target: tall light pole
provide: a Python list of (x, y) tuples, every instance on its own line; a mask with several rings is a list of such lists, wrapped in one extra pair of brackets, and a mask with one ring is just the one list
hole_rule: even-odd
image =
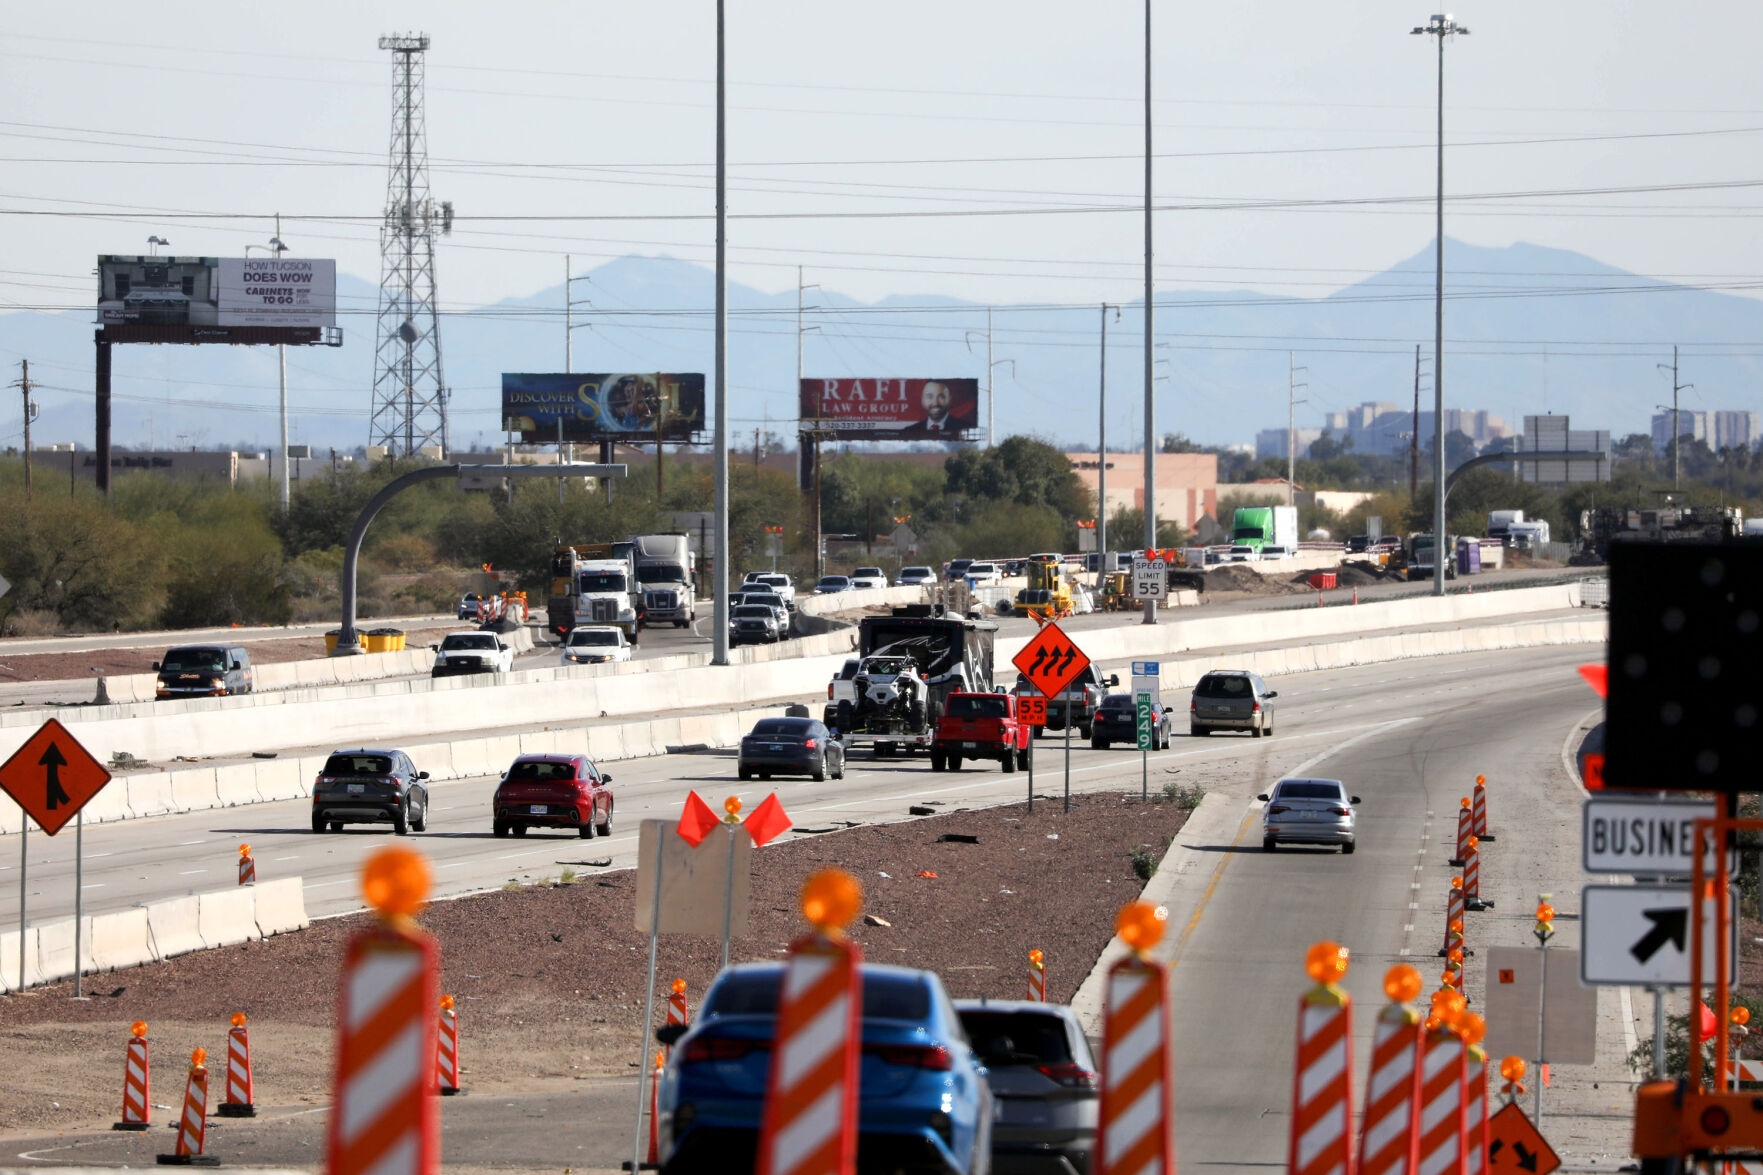
[[(1106, 574), (1113, 569), (1107, 566), (1107, 507), (1106, 490), (1107, 485), (1106, 410), (1106, 353), (1109, 304), (1104, 302), (1101, 307), (1099, 394), (1098, 481), (1098, 510), (1096, 532), (1098, 556), (1098, 574), (1096, 582), (1099, 590), (1105, 581)], [(1112, 307), (1118, 320), (1119, 307)]]
[[(1145, 142), (1144, 173), (1144, 467), (1144, 547), (1148, 550), (1156, 548), (1155, 458), (1156, 444), (1154, 420), (1154, 378), (1153, 235), (1152, 191), (1153, 166), (1152, 77), (1152, 51), (1151, 0), (1146, 0), (1144, 20), (1144, 120)], [(1145, 602), (1143, 624), (1156, 624), (1156, 600), (1148, 598)]]
[(715, 535), (711, 585), (714, 593), (713, 665), (727, 665), (729, 660), (728, 601), (729, 565), (728, 390), (727, 375), (726, 190), (725, 57), (724, 1), (717, 0), (716, 34), (715, 259), (715, 323), (714, 378), (716, 390), (714, 453), (714, 491)]
[(1445, 560), (1450, 554), (1445, 548), (1445, 463), (1443, 409), (1442, 342), (1443, 245), (1443, 127), (1444, 44), (1449, 36), (1470, 34), (1468, 29), (1455, 23), (1450, 14), (1433, 14), (1427, 25), (1411, 29), (1412, 35), (1433, 35), (1437, 40), (1437, 121), (1435, 235), (1435, 351), (1433, 376), (1435, 408), (1434, 452), (1435, 494), (1433, 529), (1434, 561), (1433, 594), (1439, 596), (1445, 594)]

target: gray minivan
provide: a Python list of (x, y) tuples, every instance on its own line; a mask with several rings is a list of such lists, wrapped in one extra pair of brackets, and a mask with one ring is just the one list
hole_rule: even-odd
[(1253, 737), (1271, 736), (1274, 731), (1274, 707), (1270, 704), (1277, 696), (1256, 673), (1239, 670), (1216, 670), (1206, 674), (1195, 686), (1190, 705), (1190, 734), (1194, 736), (1210, 735), (1214, 730), (1237, 730), (1250, 732)]
[(253, 673), (249, 654), (243, 645), (210, 644), (174, 647), (151, 666), (158, 675), (156, 686), (156, 698), (205, 697), (249, 693), (253, 691)]

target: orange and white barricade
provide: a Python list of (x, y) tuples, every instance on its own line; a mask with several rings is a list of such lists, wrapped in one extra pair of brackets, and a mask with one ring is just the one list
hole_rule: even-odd
[(1473, 824), (1470, 797), (1462, 797), (1458, 813), (1456, 837), (1453, 855), (1448, 864), (1455, 868), (1460, 868), (1464, 865), (1468, 851), (1468, 842), (1472, 834)]
[(861, 909), (862, 891), (855, 877), (839, 869), (823, 869), (810, 876), (802, 888), (801, 909), (815, 930), (791, 943), (779, 998), (767, 1092), (762, 1114), (756, 1170), (759, 1175), (854, 1175), (856, 1164), (858, 1086), (861, 1039), (861, 948), (844, 936), (843, 928)]
[(219, 1111), (222, 1117), (255, 1117), (254, 1097), (246, 1014), (240, 1012), (232, 1014), (228, 1035), (227, 1072), (225, 1093)]
[(1029, 965), (1027, 975), (1026, 1001), (1046, 1002), (1046, 980), (1044, 954), (1040, 949), (1034, 949), (1029, 952)]
[(439, 1170), (439, 1110), (435, 1100), (438, 985), (438, 949), (434, 940), (411, 920), (430, 887), (427, 861), (413, 850), (393, 846), (370, 856), (363, 874), (364, 897), (382, 914), (380, 923), (355, 933), (346, 947), (338, 1004), (332, 1112), (329, 1116), (326, 1170), (331, 1175), (435, 1175)]
[[(1455, 876), (1451, 882), (1447, 904), (1444, 944), (1438, 952), (1439, 957), (1445, 957), (1453, 947), (1461, 947), (1468, 953), (1467, 948), (1463, 940), (1463, 921), (1465, 910), (1463, 895), (1463, 879)], [(1453, 936), (1459, 941), (1453, 942)]]
[(1466, 1081), (1466, 1046), (1454, 1028), (1442, 1024), (1425, 1032), (1421, 1063), (1421, 1083), (1419, 1117), (1421, 1125), (1419, 1175), (1457, 1175), (1464, 1170), (1466, 1158), (1466, 1119), (1464, 1101)]
[(1358, 1171), (1360, 1175), (1412, 1175), (1418, 1165), (1420, 1119), (1418, 1111), (1420, 1084), (1421, 1016), (1410, 1006), (1423, 987), (1420, 973), (1410, 965), (1398, 964), (1385, 973), (1384, 990), (1392, 1002), (1379, 1013), (1373, 1041), (1371, 1067), (1367, 1087)]
[(667, 1025), (679, 1025), (682, 1029), (689, 1024), (689, 1008), (686, 994), (687, 984), (683, 978), (675, 978), (670, 985), (670, 993), (668, 998), (665, 1021)]
[(1463, 871), (1465, 908), (1470, 911), (1481, 911), (1494, 908), (1495, 902), (1482, 898), (1479, 887), (1480, 837), (1470, 836)]
[(219, 1160), (203, 1155), (207, 1098), (207, 1071), (205, 1067), (206, 1051), (198, 1048), (193, 1050), (183, 1106), (177, 1128), (177, 1138), (173, 1155), (157, 1155), (159, 1163), (169, 1165), (217, 1165)]
[(1486, 780), (1485, 775), (1477, 775), (1472, 793), (1472, 834), (1483, 841), (1493, 841), (1497, 839), (1489, 830), (1487, 811)]
[(1337, 984), (1348, 968), (1348, 950), (1337, 943), (1324, 941), (1311, 946), (1306, 956), (1306, 970), (1317, 985), (1300, 998), (1288, 1160), (1288, 1175), (1347, 1175), (1352, 1169), (1352, 1086), (1351, 999)]
[(238, 884), (242, 886), (255, 883), (256, 878), (254, 861), (251, 856), (249, 843), (239, 845)]
[(146, 1022), (137, 1020), (131, 1026), (131, 1035), (125, 1050), (125, 1072), (121, 1119), (112, 1125), (114, 1130), (139, 1131), (150, 1128), (150, 1062)]
[(440, 1008), (436, 1059), (438, 1093), (444, 1096), (454, 1096), (463, 1093), (459, 1083), (460, 1063), (458, 1024), (454, 996), (447, 994), (440, 997)]
[(1094, 1171), (1100, 1175), (1170, 1175), (1176, 1170), (1173, 1081), (1173, 1041), (1167, 967), (1148, 958), (1148, 951), (1161, 938), (1165, 913), (1147, 903), (1133, 902), (1122, 909), (1116, 919), (1116, 932), (1134, 953), (1110, 966), (1105, 986), (1103, 1057)]
[(1736, 1088), (1739, 1083), (1763, 1083), (1763, 1061), (1736, 1059), (1729, 1060), (1726, 1072), (1729, 1084)]
[(1467, 1132), (1466, 1137), (1466, 1175), (1483, 1175), (1488, 1169), (1488, 1099), (1489, 1089), (1488, 1056), (1478, 1043), (1468, 1045), (1466, 1059), (1466, 1083), (1465, 1106)]

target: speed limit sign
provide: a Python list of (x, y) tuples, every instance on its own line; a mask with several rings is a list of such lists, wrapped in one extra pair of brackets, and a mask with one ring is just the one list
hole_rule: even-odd
[(1162, 562), (1138, 556), (1133, 560), (1133, 591), (1135, 598), (1141, 599), (1163, 600), (1167, 598), (1167, 580), (1165, 572), (1165, 566)]
[(1017, 695), (1015, 705), (1015, 718), (1020, 723), (1033, 726), (1045, 726), (1047, 722), (1047, 699), (1042, 696)]

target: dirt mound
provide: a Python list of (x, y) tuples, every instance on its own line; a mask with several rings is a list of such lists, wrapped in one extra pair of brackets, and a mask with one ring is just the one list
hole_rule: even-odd
[[(1364, 562), (1346, 562), (1337, 567), (1322, 570), (1335, 572), (1337, 579), (1337, 587), (1363, 586), (1383, 582), (1394, 577), (1383, 574), (1381, 570), (1375, 566)], [(1295, 574), (1289, 582), (1305, 589), (1310, 588), (1309, 578), (1318, 572), (1314, 570), (1306, 570)]]
[[(1261, 596), (1290, 593), (1298, 588), (1280, 579), (1268, 577), (1245, 565), (1228, 563), (1215, 566), (1207, 570), (1207, 588), (1209, 592), (1229, 591)], [(1297, 586), (1307, 587), (1306, 583)]]

